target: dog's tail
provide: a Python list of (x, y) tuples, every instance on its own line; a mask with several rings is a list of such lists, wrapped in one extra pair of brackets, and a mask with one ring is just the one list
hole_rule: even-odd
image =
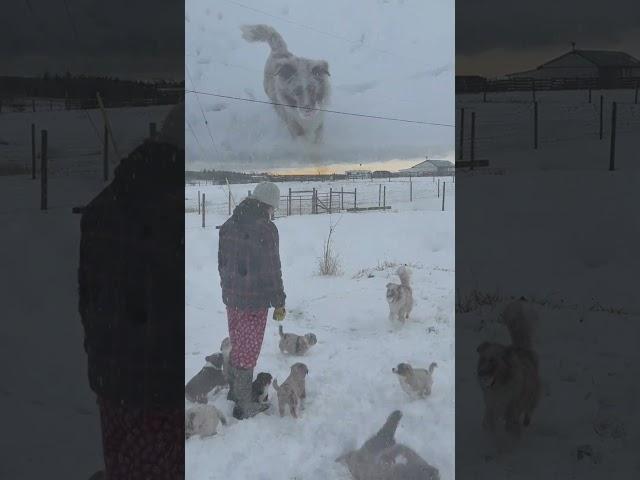
[(273, 54), (289, 54), (287, 45), (282, 36), (272, 27), (267, 25), (259, 24), (257, 25), (244, 25), (240, 27), (242, 32), (242, 37), (249, 42), (264, 42), (268, 43)]
[(525, 299), (521, 298), (510, 303), (505, 309), (503, 315), (504, 321), (509, 333), (514, 346), (525, 349), (532, 350), (533, 344), (534, 327), (537, 320), (537, 313), (531, 307)]
[(282, 338), (284, 336), (282, 324), (281, 326), (280, 324), (278, 328), (279, 336)]
[(396, 410), (389, 415), (385, 423), (378, 432), (364, 443), (361, 450), (363, 450), (374, 455), (383, 450), (395, 444), (394, 436), (400, 420), (402, 416), (402, 411)]
[(436, 362), (432, 362), (428, 368), (429, 374), (432, 374), (435, 368), (438, 366)]
[(400, 278), (401, 284), (406, 287), (410, 287), (410, 280), (411, 272), (408, 268), (404, 266), (400, 266), (397, 271), (397, 273)]

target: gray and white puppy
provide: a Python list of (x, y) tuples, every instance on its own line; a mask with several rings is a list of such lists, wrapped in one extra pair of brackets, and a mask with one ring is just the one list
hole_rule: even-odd
[[(405, 445), (396, 443), (394, 436), (402, 415), (401, 411), (395, 411), (390, 414), (382, 428), (373, 436), (366, 441), (360, 449), (349, 452), (337, 458), (336, 462), (346, 465), (355, 480), (440, 480), (439, 470), (429, 464), (412, 449)], [(398, 461), (399, 457), (405, 461)]]
[(433, 382), (433, 372), (438, 363), (432, 362), (428, 369), (414, 368), (409, 363), (399, 363), (396, 368), (392, 368), (392, 372), (398, 375), (399, 382), (403, 390), (412, 398), (423, 398), (431, 394)]
[(185, 438), (188, 439), (193, 436), (198, 435), (202, 438), (216, 434), (219, 423), (227, 426), (227, 421), (224, 415), (213, 405), (195, 405), (185, 409)]
[(301, 409), (303, 409), (303, 401), (306, 397), (305, 378), (309, 371), (307, 366), (303, 363), (298, 362), (291, 366), (290, 374), (283, 384), (279, 386), (276, 379), (273, 380), (273, 386), (277, 393), (278, 397), (278, 404), (280, 416), (284, 416), (286, 405), (289, 405), (290, 412), (293, 418), (298, 418)]
[(301, 356), (305, 354), (309, 349), (309, 348), (317, 343), (317, 339), (314, 333), (308, 333), (303, 336), (291, 333), (284, 333), (282, 325), (279, 325), (279, 333), (280, 339), (279, 344), (279, 348), (282, 353)]
[(242, 35), (244, 39), (250, 42), (266, 42), (270, 47), (271, 51), (264, 68), (264, 91), (273, 104), (277, 114), (285, 124), (294, 138), (301, 137), (310, 138), (315, 144), (321, 140), (323, 128), (323, 112), (318, 110), (328, 103), (330, 94), (329, 71), (328, 61), (322, 60), (314, 60), (294, 55), (289, 52), (287, 45), (282, 37), (273, 27), (266, 25), (246, 25), (241, 27)]
[(389, 283), (385, 286), (387, 287), (386, 298), (390, 308), (389, 318), (392, 323), (397, 321), (403, 324), (408, 319), (414, 304), (411, 285), (410, 287), (411, 270), (404, 266), (400, 266), (396, 272), (400, 279), (401, 284)]
[(477, 377), (483, 393), (485, 408), (482, 425), (484, 429), (494, 432), (498, 421), (504, 422), (505, 430), (516, 437), (520, 435), (522, 427), (530, 424), (532, 414), (538, 404), (541, 393), (541, 381), (539, 376), (538, 357), (533, 348), (533, 332), (538, 315), (523, 297), (509, 304), (503, 313), (503, 317), (511, 338), (511, 346), (492, 342), (484, 342), (477, 347), (478, 356)]
[(205, 357), (206, 363), (204, 367), (185, 385), (185, 397), (190, 401), (195, 403), (208, 404), (208, 395), (214, 388), (219, 387), (221, 388), (229, 384), (223, 372), (223, 353), (216, 353)]

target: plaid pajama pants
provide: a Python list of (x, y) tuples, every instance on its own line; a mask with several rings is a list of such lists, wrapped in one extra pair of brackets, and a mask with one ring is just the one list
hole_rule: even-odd
[(227, 307), (227, 314), (229, 334), (231, 345), (231, 365), (237, 368), (248, 369), (255, 367), (260, 353), (264, 337), (268, 311), (268, 308), (248, 310), (231, 307)]
[(145, 411), (128, 407), (102, 399), (98, 399), (100, 410), (105, 468), (105, 479), (110, 480), (172, 480), (184, 478), (184, 421), (182, 409), (176, 410)]

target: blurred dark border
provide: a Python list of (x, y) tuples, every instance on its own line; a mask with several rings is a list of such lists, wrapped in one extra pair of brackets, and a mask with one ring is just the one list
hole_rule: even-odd
[[(640, 4), (631, 1), (593, 2), (526, 2), (457, 0), (456, 9), (456, 479), (543, 479), (636, 478), (640, 472), (636, 451), (640, 445), (638, 397), (640, 306), (635, 286), (640, 259), (635, 250), (640, 243), (638, 139), (640, 135), (640, 28)], [(476, 372), (480, 342), (511, 343), (502, 313), (508, 304), (522, 296), (539, 315), (533, 346), (538, 358), (542, 386), (541, 399), (530, 423), (518, 441), (506, 435), (498, 439), (482, 430), (483, 399)]]
[[(0, 388), (0, 407), (5, 413), (2, 430), (0, 478), (88, 478), (104, 467), (99, 412), (95, 394), (89, 387), (87, 356), (78, 302), (78, 275), (81, 218), (84, 207), (113, 181), (116, 167), (139, 146), (158, 136), (169, 111), (184, 98), (184, 2), (172, 0), (102, 2), (97, 0), (21, 0), (4, 4), (0, 21), (0, 148), (0, 222), (3, 226), (0, 238), (0, 318), (0, 361), (6, 368)], [(182, 207), (164, 212), (177, 218), (166, 218), (165, 239), (175, 237), (178, 256), (167, 261), (184, 266), (184, 215)], [(167, 389), (183, 392), (184, 353), (175, 368), (181, 375), (166, 378)], [(171, 311), (184, 312), (184, 278), (180, 278)], [(184, 165), (180, 166), (174, 184), (166, 183), (168, 189), (184, 185)], [(183, 352), (184, 330), (170, 340)], [(41, 186), (43, 174), (47, 177), (46, 199)], [(47, 172), (42, 171), (43, 153), (46, 149)], [(153, 190), (161, 197), (161, 184)], [(183, 324), (183, 316), (174, 321)]]

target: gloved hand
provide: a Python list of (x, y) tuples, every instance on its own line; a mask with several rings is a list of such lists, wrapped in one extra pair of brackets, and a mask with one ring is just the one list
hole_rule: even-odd
[(285, 319), (286, 313), (285, 307), (279, 307), (274, 310), (273, 315), (273, 319), (277, 321), (281, 321)]

